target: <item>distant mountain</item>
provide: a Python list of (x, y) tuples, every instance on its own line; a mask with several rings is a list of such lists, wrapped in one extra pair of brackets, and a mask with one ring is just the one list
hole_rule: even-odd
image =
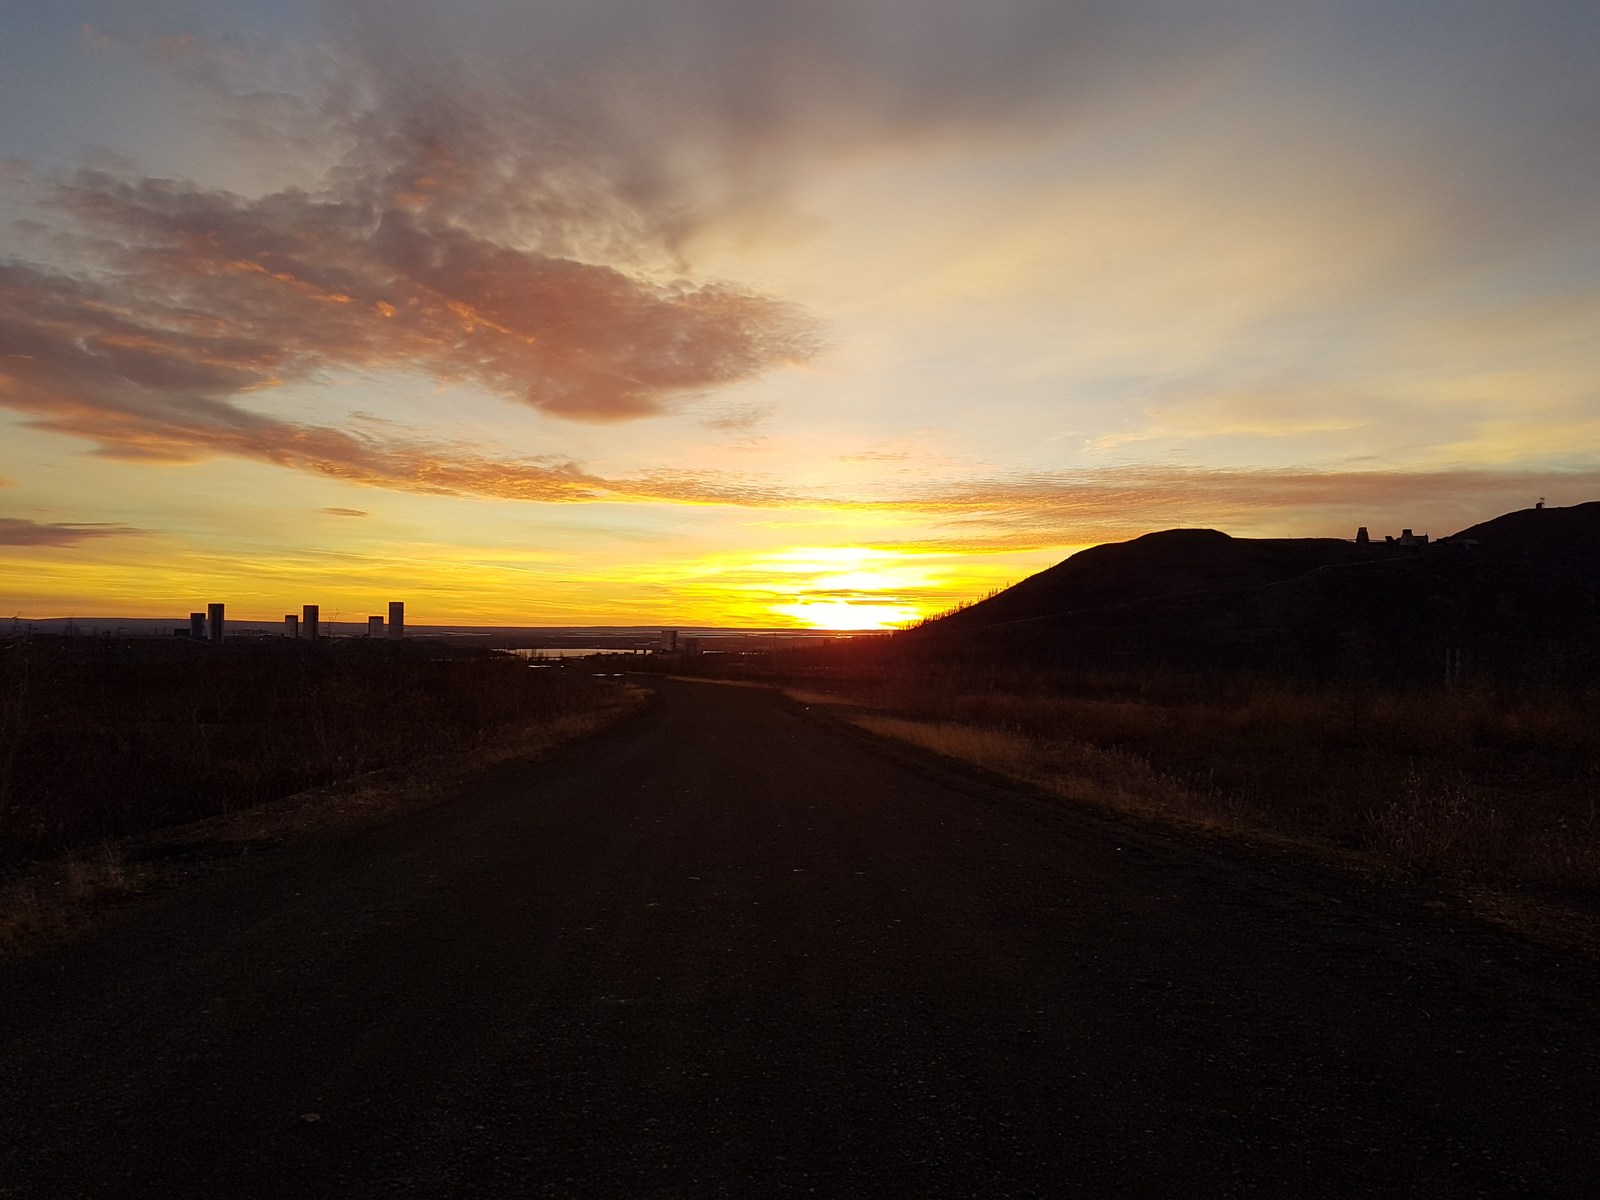
[(1563, 509), (1540, 509), (1508, 514), (1427, 546), (1365, 545), (1334, 539), (1244, 539), (1207, 529), (1170, 530), (1083, 551), (997, 595), (896, 638), (908, 651), (1058, 666), (1261, 670), (1321, 676), (1358, 669), (1398, 677), (1429, 678), (1441, 671), (1446, 651), (1458, 651), (1483, 670), (1524, 672), (1536, 661), (1560, 672), (1600, 670), (1600, 502)]

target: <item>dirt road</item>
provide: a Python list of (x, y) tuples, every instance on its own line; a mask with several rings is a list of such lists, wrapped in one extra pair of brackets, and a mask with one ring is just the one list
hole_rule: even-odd
[(1600, 1040), (1591, 972), (1373, 882), (1255, 851), (1216, 849), (1053, 806), (905, 752), (886, 753), (810, 719), (768, 691), (666, 682), (652, 710), (539, 764), (500, 770), (456, 802), (361, 832), (314, 839), (114, 915), (91, 937), (0, 970), (0, 1196), (795, 1196), (1594, 1195), (1600, 1178)]

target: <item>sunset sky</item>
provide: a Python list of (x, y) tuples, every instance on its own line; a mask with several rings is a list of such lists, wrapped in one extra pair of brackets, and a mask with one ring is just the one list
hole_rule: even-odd
[(1082, 546), (1179, 525), (1257, 536), (1352, 536), (1357, 525), (1445, 534), (1510, 509), (1600, 499), (1600, 12), (1589, 0), (1239, 2), (574, 0), (497, 4), (0, 0), (0, 616), (178, 616), (216, 599), (240, 617), (272, 618), (308, 602), (354, 614), (402, 597), (416, 623), (874, 625), (907, 620), (1018, 580)]

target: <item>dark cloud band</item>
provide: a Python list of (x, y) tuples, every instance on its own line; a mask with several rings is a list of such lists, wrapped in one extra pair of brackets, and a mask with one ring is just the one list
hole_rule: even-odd
[(144, 531), (121, 525), (84, 523), (41, 523), (26, 519), (0, 517), (0, 545), (10, 546), (63, 548), (75, 546), (86, 541), (104, 538), (141, 535)]

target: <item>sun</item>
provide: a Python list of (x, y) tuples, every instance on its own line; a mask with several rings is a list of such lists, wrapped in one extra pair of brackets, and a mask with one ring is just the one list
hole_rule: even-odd
[(900, 627), (918, 618), (920, 612), (910, 605), (893, 603), (853, 602), (841, 600), (801, 600), (793, 603), (775, 606), (774, 611), (792, 617), (810, 628), (820, 630), (885, 630)]

